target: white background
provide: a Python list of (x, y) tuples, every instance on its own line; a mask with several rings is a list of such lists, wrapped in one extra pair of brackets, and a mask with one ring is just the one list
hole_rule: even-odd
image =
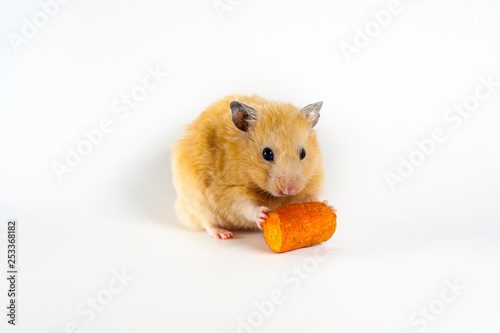
[[(443, 118), (448, 109), (474, 95), (480, 76), (500, 82), (500, 4), (495, 1), (401, 1), (398, 13), (348, 61), (341, 48), (342, 43), (353, 45), (357, 30), (375, 22), (371, 12), (386, 9), (389, 1), (294, 1), (234, 0), (221, 19), (211, 1), (72, 1), (64, 5), (32, 36), (16, 48), (10, 40), (13, 34), (21, 36), (25, 18), (30, 21), (43, 10), (37, 1), (3, 1), (0, 8), (0, 152), (1, 332), (63, 332), (70, 321), (82, 332), (236, 332), (241, 319), (253, 323), (239, 332), (495, 332), (499, 331), (500, 299), (499, 129), (500, 86), (456, 128)], [(221, 241), (180, 226), (174, 214), (169, 149), (185, 125), (218, 98), (234, 93), (258, 93), (266, 98), (303, 106), (322, 100), (325, 104), (317, 127), (326, 173), (324, 196), (338, 208), (338, 230), (325, 245), (331, 255), (321, 262), (313, 254), (325, 248), (319, 246), (277, 255), (268, 250), (260, 232), (237, 232), (234, 240)], [(19, 257), (18, 318), (16, 327), (6, 324), (6, 226), (8, 218), (18, 218)], [(81, 131), (94, 129), (105, 117), (113, 121), (114, 130), (60, 182), (51, 164), (65, 162), (68, 146), (74, 148), (85, 139)], [(417, 150), (415, 141), (429, 138), (436, 127), (444, 130), (447, 138), (392, 191), (384, 176), (388, 172), (397, 173), (400, 156), (406, 159)], [(142, 83), (149, 66), (169, 74), (126, 118), (113, 111), (113, 103)], [(97, 295), (107, 302), (93, 318), (76, 311)], [(105, 290), (121, 270), (134, 278), (115, 295)], [(254, 302), (267, 304), (274, 290), (283, 293), (282, 302), (262, 316)], [(454, 295), (445, 281), (467, 287)], [(433, 319), (423, 319), (419, 312), (428, 307)], [(297, 268), (310, 273), (297, 276)]]

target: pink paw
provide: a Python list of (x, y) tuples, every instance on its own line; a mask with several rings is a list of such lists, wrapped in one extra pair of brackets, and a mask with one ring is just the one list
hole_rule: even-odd
[(268, 214), (270, 211), (270, 209), (264, 206), (263, 206), (256, 208), (256, 215), (255, 220), (259, 229), (263, 229), (262, 224), (263, 223), (268, 219)]
[(329, 207), (333, 212), (337, 212), (337, 209), (333, 208), (335, 207), (331, 205), (330, 206), (327, 200), (323, 200), (325, 201), (322, 201), (322, 203)]
[(229, 239), (233, 238), (233, 236), (232, 232), (226, 230), (218, 227), (207, 227), (206, 230), (208, 234), (215, 238), (220, 239)]

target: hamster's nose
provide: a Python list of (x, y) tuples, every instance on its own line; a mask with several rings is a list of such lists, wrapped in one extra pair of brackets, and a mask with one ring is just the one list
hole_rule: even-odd
[(290, 184), (289, 184), (282, 189), (282, 193), (285, 195), (294, 195), (296, 193), (296, 189), (294, 185)]

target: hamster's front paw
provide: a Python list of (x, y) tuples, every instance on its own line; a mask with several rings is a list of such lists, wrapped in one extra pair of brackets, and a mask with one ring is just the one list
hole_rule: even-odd
[(264, 206), (260, 206), (262, 207), (257, 207), (255, 211), (255, 222), (256, 222), (259, 229), (263, 229), (262, 224), (263, 223), (267, 220), (270, 209)]
[(322, 201), (322, 204), (324, 204), (330, 208), (333, 212), (337, 212), (337, 208), (336, 210), (333, 205), (329, 205), (328, 201), (327, 200), (323, 200), (325, 201)]

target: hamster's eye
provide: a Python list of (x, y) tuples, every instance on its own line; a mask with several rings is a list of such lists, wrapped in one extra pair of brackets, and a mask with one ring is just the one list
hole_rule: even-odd
[(306, 152), (304, 148), (302, 148), (300, 152), (300, 159), (303, 160), (306, 156)]
[(273, 161), (274, 159), (274, 152), (268, 147), (267, 147), (263, 149), (262, 155), (265, 160), (269, 161)]

